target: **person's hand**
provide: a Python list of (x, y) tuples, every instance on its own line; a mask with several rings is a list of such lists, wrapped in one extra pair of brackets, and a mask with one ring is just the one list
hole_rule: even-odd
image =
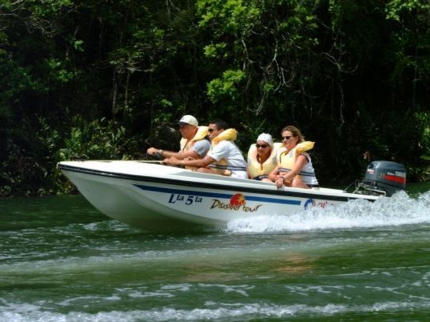
[(174, 157), (170, 157), (172, 158), (168, 158), (164, 159), (164, 163), (168, 165), (178, 165), (181, 160), (178, 159)]
[(157, 149), (153, 147), (152, 147), (147, 150), (147, 154), (153, 155), (154, 153), (158, 152), (158, 149)]
[(279, 189), (283, 187), (284, 183), (284, 178), (281, 176), (279, 176), (275, 181), (276, 187)]

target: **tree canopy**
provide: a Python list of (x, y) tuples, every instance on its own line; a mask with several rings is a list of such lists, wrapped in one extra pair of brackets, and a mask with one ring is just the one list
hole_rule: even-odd
[(394, 160), (407, 166), (409, 180), (428, 180), (430, 173), (430, 91), (430, 2), (410, 0), (363, 1), (303, 0), (172, 0), (164, 1), (142, 0), (25, 0), (3, 0), (0, 6), (0, 135), (0, 196), (24, 194), (39, 195), (68, 191), (65, 180), (55, 169), (56, 162), (67, 159), (121, 159), (140, 158), (148, 147), (161, 143), (165, 149), (177, 149), (176, 142), (162, 142), (158, 126), (174, 126), (182, 114), (193, 114), (204, 124), (215, 118), (223, 118), (240, 132), (238, 144), (245, 153), (261, 132), (270, 132), (276, 139), (285, 125), (295, 125), (311, 140), (316, 142), (313, 152), (313, 162), (321, 183), (331, 185), (349, 183), (362, 175), (368, 160), (363, 159), (364, 152), (376, 159)]

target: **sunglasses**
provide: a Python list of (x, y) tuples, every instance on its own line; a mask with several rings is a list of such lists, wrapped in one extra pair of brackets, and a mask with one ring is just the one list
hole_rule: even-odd
[(214, 129), (208, 129), (208, 133), (211, 133), (215, 131)]
[(261, 144), (263, 145), (257, 144), (256, 143), (256, 147), (259, 148), (266, 148), (269, 146), (266, 144)]
[(292, 136), (286, 136), (282, 137), (282, 140), (288, 140), (292, 138)]

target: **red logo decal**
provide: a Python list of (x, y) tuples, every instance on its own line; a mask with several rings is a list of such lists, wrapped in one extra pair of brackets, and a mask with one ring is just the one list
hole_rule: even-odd
[(231, 199), (230, 200), (230, 205), (233, 206), (241, 206), (245, 204), (246, 203), (245, 196), (242, 194), (238, 193), (238, 194), (233, 195)]

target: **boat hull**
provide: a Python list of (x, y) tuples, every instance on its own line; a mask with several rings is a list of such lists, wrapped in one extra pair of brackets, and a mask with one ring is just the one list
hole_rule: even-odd
[(58, 168), (77, 188), (82, 195), (96, 208), (107, 216), (136, 227), (152, 230), (189, 230), (205, 228), (218, 229), (225, 227), (228, 222), (234, 219), (274, 214), (281, 215), (288, 215), (315, 207), (323, 208), (356, 199), (375, 200), (379, 197), (346, 193), (341, 190), (321, 188), (321, 189), (276, 188), (274, 184), (194, 172), (184, 169), (136, 161), (67, 161), (58, 163)]

